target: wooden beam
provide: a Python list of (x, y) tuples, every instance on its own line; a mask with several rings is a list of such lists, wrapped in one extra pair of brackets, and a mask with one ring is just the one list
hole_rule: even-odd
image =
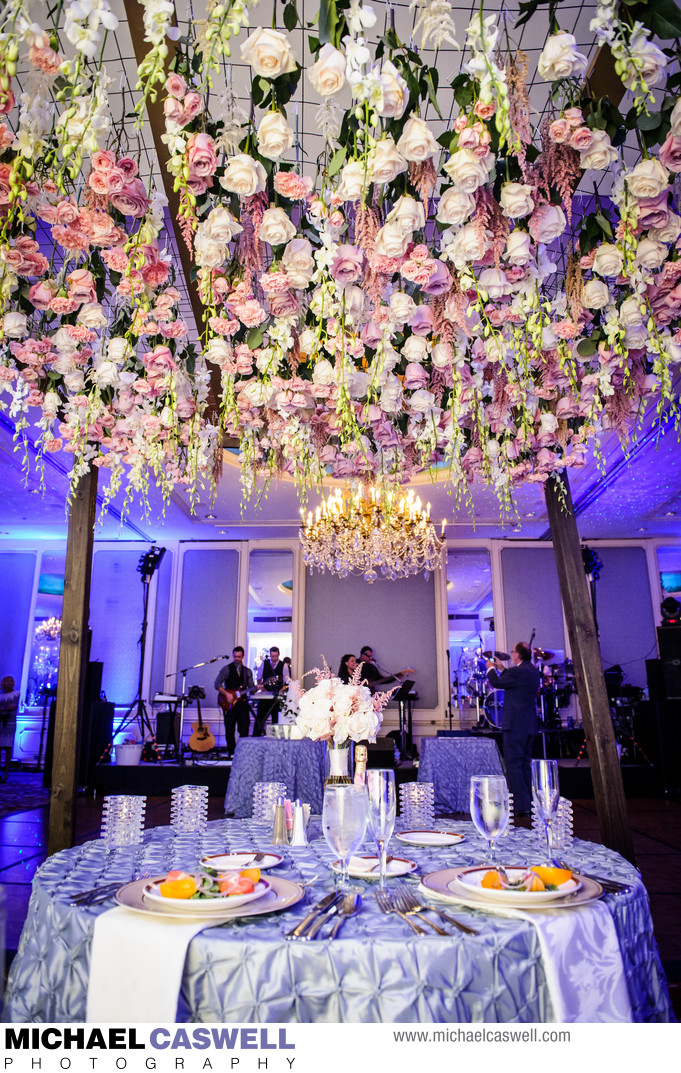
[(560, 586), (586, 739), (602, 843), (634, 862), (633, 842), (629, 825), (621, 771), (617, 753), (613, 726), (587, 579), (582, 560), (580, 541), (568, 479), (565, 471), (561, 479), (551, 478), (545, 484), (545, 496)]
[(48, 842), (48, 853), (52, 854), (73, 844), (77, 787), (79, 746), (82, 717), (82, 702), (88, 650), (88, 625), (94, 525), (96, 513), (98, 469), (94, 466), (80, 481), (69, 514), (56, 709)]
[[(176, 244), (187, 291), (193, 313), (200, 343), (203, 322), (204, 308), (199, 295), (197, 285), (191, 275), (194, 265), (192, 256), (181, 234), (174, 224), (179, 217), (180, 197), (179, 192), (173, 189), (173, 178), (168, 168), (170, 153), (162, 138), (165, 131), (165, 118), (163, 108), (163, 86), (160, 82), (156, 87), (158, 92), (156, 102), (147, 97), (147, 113), (159, 166), (160, 176), (168, 203), (169, 211), (173, 221)], [(144, 39), (144, 6), (136, 0), (123, 0), (137, 66), (141, 64), (147, 53), (148, 46)], [(209, 365), (211, 376), (211, 385), (208, 406), (217, 412), (221, 395), (221, 373), (215, 365)], [(166, 38), (168, 53), (165, 66), (167, 72), (175, 56), (177, 49), (174, 41)]]

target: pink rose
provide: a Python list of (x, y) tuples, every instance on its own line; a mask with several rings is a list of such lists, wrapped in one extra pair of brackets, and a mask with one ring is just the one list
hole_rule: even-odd
[(670, 133), (660, 149), (659, 154), (660, 162), (669, 170), (676, 173), (681, 172), (681, 137), (677, 137)]
[[(664, 189), (656, 198), (639, 199), (637, 205), (638, 210), (637, 229), (642, 230), (653, 227), (658, 228), (665, 226), (669, 218), (668, 189)], [(678, 140), (681, 146), (681, 139)]]
[(298, 313), (299, 309), (299, 304), (294, 294), (290, 290), (286, 292), (270, 296), (269, 300), (270, 312), (273, 317), (284, 317), (293, 315)]
[(181, 121), (183, 114), (183, 107), (181, 101), (173, 97), (169, 97), (164, 100), (163, 106), (164, 116), (168, 122), (181, 126)]
[(492, 117), (495, 113), (496, 107), (494, 103), (485, 103), (478, 101), (475, 105), (474, 110), (474, 114), (482, 120), (486, 120)]
[(15, 103), (15, 99), (13, 91), (9, 88), (5, 89), (6, 90), (0, 89), (0, 115), (8, 115), (13, 110)]
[(378, 325), (372, 320), (364, 325), (360, 333), (360, 337), (363, 343), (372, 348), (375, 348), (381, 340), (382, 336), (382, 332)]
[(217, 166), (217, 156), (215, 142), (211, 136), (202, 132), (191, 136), (187, 143), (186, 153), (191, 177), (205, 179), (213, 175)]
[(561, 144), (568, 140), (570, 133), (570, 125), (566, 119), (561, 118), (554, 121), (550, 124), (549, 131), (549, 136), (554, 143)]
[(70, 200), (63, 200), (57, 206), (58, 222), (63, 225), (68, 225), (79, 219), (79, 211), (77, 206)]
[(0, 205), (5, 205), (10, 203), (10, 169), (8, 164), (0, 164)]
[(35, 308), (43, 311), (49, 308), (57, 290), (57, 284), (53, 281), (40, 281), (31, 287), (29, 293), (29, 299)]
[(336, 282), (345, 285), (355, 283), (363, 277), (364, 253), (360, 248), (350, 244), (341, 244), (337, 249), (335, 256), (330, 266), (330, 272)]
[(99, 170), (93, 170), (88, 177), (88, 184), (95, 193), (101, 195), (106, 195), (108, 191), (107, 173)]
[(473, 128), (470, 127), (463, 129), (459, 136), (458, 147), (463, 148), (475, 149), (480, 143), (480, 136)]
[(193, 120), (203, 109), (203, 99), (197, 92), (189, 92), (186, 96), (183, 102), (183, 108), (181, 120), (181, 125), (184, 126)]
[(573, 131), (570, 137), (569, 142), (570, 147), (577, 151), (586, 151), (591, 145), (594, 139), (593, 133), (587, 126), (581, 126)]
[(96, 300), (96, 289), (92, 275), (87, 269), (77, 269), (69, 274), (67, 281), (69, 288), (69, 297), (80, 304), (87, 302), (91, 302)]
[(419, 305), (416, 310), (407, 323), (414, 333), (421, 336), (429, 334), (433, 329), (433, 316), (431, 307), (426, 305)]
[(138, 164), (131, 158), (126, 156), (118, 159), (116, 166), (125, 176), (126, 181), (129, 181), (137, 176), (138, 172)]
[(419, 390), (425, 387), (428, 381), (428, 373), (420, 363), (414, 362), (408, 364), (406, 368), (403, 385), (405, 389), (415, 390)]
[(105, 176), (107, 185), (107, 194), (117, 193), (122, 189), (126, 182), (126, 178), (122, 171), (116, 167), (114, 167), (107, 172)]
[(170, 96), (176, 98), (183, 98), (188, 88), (185, 80), (179, 73), (172, 73), (168, 75), (165, 84), (165, 89)]
[(466, 128), (467, 124), (467, 118), (463, 115), (459, 115), (456, 119), (454, 123), (454, 129), (455, 133), (461, 134)]
[(95, 170), (102, 171), (109, 171), (115, 164), (115, 157), (112, 152), (104, 150), (97, 150), (92, 156), (92, 165)]
[(149, 203), (144, 183), (138, 178), (134, 178), (130, 182), (125, 184), (121, 191), (111, 196), (111, 202), (117, 210), (127, 216), (139, 218), (145, 214)]

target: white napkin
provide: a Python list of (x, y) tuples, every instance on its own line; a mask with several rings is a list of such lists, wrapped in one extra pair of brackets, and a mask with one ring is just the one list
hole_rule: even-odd
[[(618, 939), (613, 919), (606, 905), (598, 900), (580, 907), (526, 911), (505, 906), (483, 904), (452, 895), (456, 899), (470, 906), (531, 923), (537, 931), (547, 983), (556, 1023), (611, 1023), (632, 1021), (632, 1012)], [(428, 898), (436, 899), (433, 891), (420, 885), (419, 889)]]
[(188, 945), (196, 934), (207, 927), (215, 926), (215, 919), (185, 921), (168, 916), (141, 915), (120, 906), (99, 915), (95, 923), (90, 959), (86, 1021), (90, 1023), (174, 1023)]

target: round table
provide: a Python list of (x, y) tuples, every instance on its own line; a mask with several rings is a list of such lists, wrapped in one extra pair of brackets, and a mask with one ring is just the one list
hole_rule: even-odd
[[(418, 936), (399, 918), (380, 914), (369, 881), (358, 881), (365, 894), (361, 914), (346, 923), (339, 939), (300, 943), (285, 941), (284, 936), (334, 884), (328, 865), (332, 857), (314, 820), (310, 826), (313, 839), (307, 848), (275, 847), (286, 856), (278, 874), (312, 883), (303, 901), (286, 912), (204, 930), (190, 942), (176, 1014), (179, 1022), (285, 1023), (290, 1022), (498, 1022), (507, 1023), (552, 1021), (553, 1014), (536, 928), (529, 922), (457, 906), (448, 910), (479, 933)], [(67, 904), (73, 894), (112, 879), (126, 881), (141, 871), (164, 872), (171, 867), (192, 867), (203, 853), (265, 847), (270, 834), (250, 821), (226, 820), (211, 822), (202, 837), (174, 837), (169, 827), (148, 830), (141, 846), (107, 853), (100, 840), (54, 854), (38, 871), (19, 950), (9, 973), (4, 1020), (27, 1023), (82, 1022), (85, 1018), (90, 949), (95, 918), (114, 904), (82, 909)], [(649, 1022), (674, 1020), (653, 933), (647, 895), (635, 869), (611, 850), (578, 840), (568, 855), (574, 867), (633, 883), (628, 893), (604, 897), (615, 923), (634, 1020)], [(415, 860), (423, 874), (448, 866), (480, 863), (485, 848), (469, 822), (455, 825), (467, 840), (447, 850), (419, 849), (391, 841), (391, 853)], [(537, 861), (542, 857), (533, 832), (514, 828), (498, 844), (506, 861)], [(130, 972), (151, 971), (136, 964)]]
[(287, 785), (287, 795), (292, 801), (297, 798), (310, 805), (312, 813), (321, 813), (325, 772), (326, 742), (309, 739), (279, 739), (265, 736), (256, 738), (240, 738), (237, 743), (230, 773), (225, 802), (225, 811), (237, 818), (251, 817), (253, 809), (253, 791), (256, 782), (278, 782)]

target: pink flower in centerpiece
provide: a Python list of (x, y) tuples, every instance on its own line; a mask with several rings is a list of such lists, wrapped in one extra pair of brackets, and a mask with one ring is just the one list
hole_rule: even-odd
[(253, 299), (243, 302), (235, 307), (235, 312), (241, 321), (245, 326), (250, 328), (259, 326), (267, 319), (268, 315), (257, 300)]
[(285, 317), (297, 314), (299, 310), (299, 303), (292, 291), (287, 291), (283, 293), (271, 295), (269, 298), (270, 312), (273, 317)]
[(415, 334), (424, 336), (430, 333), (433, 329), (433, 316), (431, 307), (426, 305), (419, 305), (414, 313), (407, 322), (409, 326)]
[(572, 132), (569, 139), (569, 146), (573, 149), (580, 152), (586, 151), (591, 145), (594, 139), (593, 133), (587, 126), (581, 126)]
[(480, 100), (476, 102), (474, 109), (474, 115), (482, 120), (486, 120), (490, 118), (494, 115), (497, 106), (493, 103), (484, 103)]
[(29, 291), (29, 299), (35, 308), (39, 310), (45, 310), (49, 308), (51, 303), (57, 292), (57, 285), (55, 281), (49, 280), (38, 282), (31, 287)]
[(423, 365), (417, 362), (412, 362), (407, 365), (404, 378), (404, 389), (417, 390), (424, 388), (428, 382), (428, 374)]
[(188, 139), (186, 150), (186, 155), (191, 176), (205, 179), (213, 175), (217, 166), (217, 154), (214, 140), (210, 135), (203, 133), (195, 133)]
[(338, 247), (329, 271), (338, 284), (346, 285), (357, 282), (362, 278), (364, 269), (364, 253), (359, 247), (349, 244), (342, 244)]
[(676, 173), (681, 172), (681, 138), (670, 133), (661, 147), (659, 151), (659, 158), (661, 163), (669, 170)]
[(180, 125), (184, 126), (191, 122), (203, 109), (203, 99), (198, 93), (191, 91), (184, 97), (182, 114), (180, 120)]

